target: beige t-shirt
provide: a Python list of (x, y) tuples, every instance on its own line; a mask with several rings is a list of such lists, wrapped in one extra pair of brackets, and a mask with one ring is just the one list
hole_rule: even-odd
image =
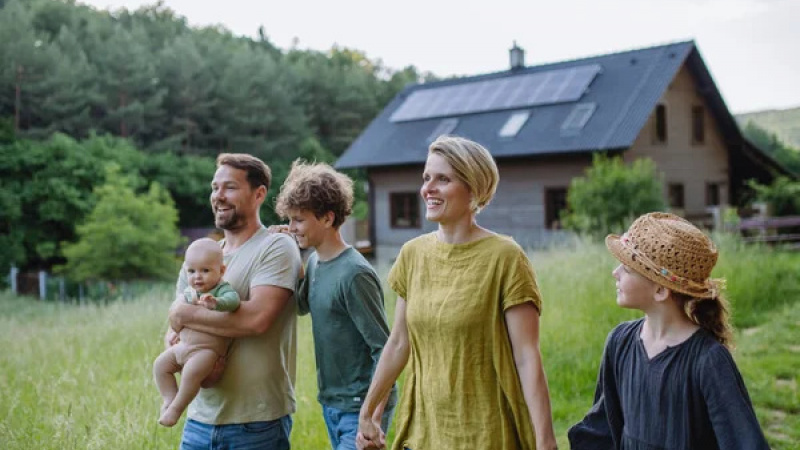
[[(230, 350), (225, 370), (221, 379), (215, 387), (201, 390), (188, 409), (188, 418), (207, 424), (227, 424), (274, 420), (295, 411), (294, 387), (296, 364), (296, 303), (293, 296), (280, 316), (265, 334), (235, 339)], [(224, 256), (227, 269), (224, 277), (238, 293), (242, 301), (249, 301), (250, 287), (269, 285), (294, 290), (302, 262), (296, 243), (287, 235), (280, 233), (269, 233), (263, 227), (240, 247)], [(187, 286), (186, 272), (182, 269), (177, 285), (176, 295), (180, 295)]]
[(396, 419), (397, 429), (393, 449), (455, 449), (466, 448), (504, 450), (535, 449), (535, 437), (517, 372), (503, 313), (510, 307), (527, 302), (541, 308), (540, 296), (529, 260), (520, 247), (508, 237), (495, 235), (464, 244), (446, 244), (437, 239), (434, 232), (419, 237), (405, 244), (389, 274), (389, 286), (407, 301), (406, 316), (411, 352), (408, 370)]

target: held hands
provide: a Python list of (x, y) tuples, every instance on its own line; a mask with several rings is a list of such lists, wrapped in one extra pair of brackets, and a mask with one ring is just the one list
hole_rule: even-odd
[(369, 418), (359, 417), (359, 427), (356, 439), (356, 445), (359, 450), (375, 450), (387, 448), (386, 447), (385, 433), (381, 430), (381, 425), (380, 416), (376, 419), (375, 417)]

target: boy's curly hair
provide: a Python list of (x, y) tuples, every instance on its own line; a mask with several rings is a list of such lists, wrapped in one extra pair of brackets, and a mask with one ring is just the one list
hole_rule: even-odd
[(287, 218), (291, 209), (312, 211), (317, 218), (321, 218), (328, 212), (334, 212), (333, 228), (338, 228), (352, 212), (353, 200), (353, 181), (347, 176), (338, 172), (329, 165), (324, 163), (307, 163), (299, 159), (293, 162), (289, 173), (277, 197), (275, 210), (283, 218)]

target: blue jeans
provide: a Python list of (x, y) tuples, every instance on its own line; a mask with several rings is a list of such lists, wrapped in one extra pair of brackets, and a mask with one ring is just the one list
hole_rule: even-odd
[(245, 423), (241, 424), (210, 425), (187, 419), (184, 427), (180, 450), (290, 450), (289, 438), (292, 426), (292, 419), (289, 414), (281, 418), (271, 421)]
[[(359, 419), (359, 412), (346, 412), (336, 408), (322, 405), (324, 421), (325, 421), (331, 445), (333, 450), (356, 450), (355, 439), (358, 431)], [(394, 407), (384, 410), (381, 423), (382, 430), (386, 433), (391, 423), (394, 411)]]

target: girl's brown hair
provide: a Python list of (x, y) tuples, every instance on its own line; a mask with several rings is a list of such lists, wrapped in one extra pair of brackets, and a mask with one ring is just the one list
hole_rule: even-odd
[(693, 322), (713, 335), (716, 340), (729, 349), (734, 349), (733, 334), (733, 328), (730, 323), (729, 302), (721, 295), (709, 299), (697, 298), (684, 294), (672, 291), (672, 296), (682, 305), (684, 310), (687, 315)]

